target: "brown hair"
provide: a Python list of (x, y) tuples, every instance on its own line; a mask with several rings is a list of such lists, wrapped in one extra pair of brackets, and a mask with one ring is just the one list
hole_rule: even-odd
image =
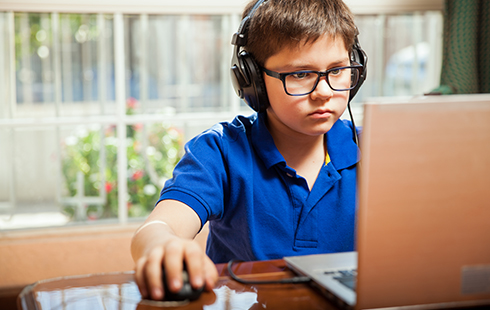
[[(247, 44), (245, 48), (254, 58), (259, 65), (263, 66), (266, 60), (282, 49), (298, 47), (301, 43), (305, 44), (313, 42), (324, 34), (343, 39), (346, 50), (351, 53), (357, 31), (351, 11), (341, 0), (268, 0), (258, 7), (251, 19), (248, 34)], [(257, 1), (253, 0), (245, 8), (243, 17), (247, 16)]]

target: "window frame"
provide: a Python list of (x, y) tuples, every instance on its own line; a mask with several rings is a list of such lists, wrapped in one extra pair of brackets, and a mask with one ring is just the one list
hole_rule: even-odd
[[(87, 13), (111, 13), (136, 14), (240, 14), (246, 1), (242, 0), (211, 0), (207, 1), (195, 0), (168, 1), (148, 0), (107, 0), (103, 1), (93, 0), (74, 0), (70, 1), (56, 0), (5, 0), (0, 3), (0, 11), (33, 12), (51, 12), (55, 11), (62, 12)], [(388, 0), (372, 0), (368, 2), (364, 0), (345, 0), (345, 3), (350, 7), (354, 14), (396, 14), (415, 11), (442, 10), (444, 6), (444, 0), (400, 0), (396, 1)]]
[[(116, 102), (117, 110), (116, 115), (110, 116), (97, 116), (89, 119), (82, 117), (43, 117), (37, 120), (11, 117), (0, 119), (0, 129), (12, 129), (25, 127), (58, 126), (65, 124), (83, 124), (88, 122), (100, 124), (117, 124), (118, 139), (121, 143), (118, 148), (118, 166), (119, 208), (118, 223), (128, 223), (128, 215), (126, 206), (127, 184), (127, 155), (125, 143), (126, 126), (140, 122), (152, 121), (156, 119), (162, 120), (161, 116), (151, 115), (128, 116), (125, 111), (126, 103), (125, 67), (124, 38), (125, 31), (123, 17), (127, 14), (147, 15), (152, 14), (223, 14), (232, 16), (232, 27), (236, 28), (240, 21), (240, 16), (245, 0), (213, 0), (207, 1), (195, 0), (169, 1), (147, 0), (104, 0), (75, 0), (71, 1), (57, 0), (5, 0), (0, 3), (0, 11), (7, 15), (9, 20), (9, 26), (13, 23), (13, 14), (20, 12), (31, 12), (56, 14), (61, 13), (82, 13), (113, 14), (114, 20), (114, 50)], [(377, 15), (400, 14), (433, 10), (442, 11), (444, 7), (444, 0), (402, 0), (395, 2), (391, 0), (372, 0), (367, 3), (363, 0), (344, 0), (355, 15)], [(229, 119), (240, 111), (239, 100), (233, 93), (230, 99), (230, 110), (222, 113), (210, 113), (205, 116), (214, 121)], [(5, 49), (5, 55), (8, 59), (6, 70), (10, 73), (6, 79), (15, 80), (14, 55), (14, 46)], [(2, 97), (11, 114), (15, 115), (16, 104), (15, 93), (15, 86), (11, 85), (7, 91), (8, 95)], [(169, 119), (185, 122), (191, 121), (197, 121), (196, 115), (183, 114), (169, 117)], [(354, 113), (356, 121), (362, 118), (356, 116), (362, 112), (357, 109)], [(13, 38), (10, 38), (10, 44), (13, 45)]]

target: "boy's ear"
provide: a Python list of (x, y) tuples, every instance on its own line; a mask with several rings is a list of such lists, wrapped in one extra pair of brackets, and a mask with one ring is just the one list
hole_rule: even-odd
[(249, 13), (242, 21), (237, 32), (234, 34), (231, 42), (234, 48), (231, 64), (231, 77), (233, 86), (237, 95), (241, 98), (255, 111), (260, 112), (265, 111), (269, 104), (268, 98), (262, 71), (251, 54), (244, 49), (247, 43), (249, 22), (258, 7), (268, 0), (258, 0)]
[(367, 63), (368, 59), (367, 55), (361, 47), (359, 42), (358, 39), (357, 35), (356, 35), (354, 44), (352, 50), (351, 59), (351, 63), (354, 63), (362, 65), (363, 67), (361, 71), (358, 83), (354, 89), (350, 90), (349, 101), (350, 102), (357, 93), (364, 82), (367, 76)]

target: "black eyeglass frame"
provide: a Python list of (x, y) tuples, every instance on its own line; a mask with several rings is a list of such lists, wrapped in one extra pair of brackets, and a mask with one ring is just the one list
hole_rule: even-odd
[[(309, 70), (289, 72), (281, 73), (274, 71), (261, 67), (262, 71), (269, 76), (281, 80), (285, 91), (287, 95), (294, 96), (302, 96), (307, 95), (313, 92), (317, 87), (321, 77), (325, 76), (327, 83), (332, 90), (337, 91), (345, 91), (353, 89), (357, 86), (358, 83), (364, 67), (361, 65), (351, 65), (349, 66), (337, 67), (329, 69), (325, 71), (319, 71)], [(285, 80), (287, 76), (295, 74), (299, 74), (302, 73), (313, 73), (317, 74), (317, 78), (315, 83), (311, 91), (305, 93), (297, 94), (292, 94), (287, 91), (286, 82)], [(329, 73), (336, 70), (349, 69), (349, 68), (358, 70), (357, 80), (350, 88), (340, 89), (336, 89), (331, 86), (330, 82), (328, 77)]]

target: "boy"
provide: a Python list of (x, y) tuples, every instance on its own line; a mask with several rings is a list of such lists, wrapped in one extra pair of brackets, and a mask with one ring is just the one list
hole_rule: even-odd
[[(354, 226), (356, 191), (356, 168), (358, 149), (353, 139), (351, 122), (339, 120), (349, 101), (350, 90), (357, 88), (363, 67), (351, 61), (352, 48), (355, 44), (357, 31), (351, 12), (341, 0), (278, 0), (258, 1), (254, 0), (245, 8), (241, 31), (234, 39), (236, 46), (232, 75), (237, 91), (257, 113), (249, 117), (238, 116), (230, 123), (218, 124), (186, 143), (186, 153), (175, 169), (173, 178), (166, 183), (159, 201), (143, 226), (138, 229), (132, 240), (132, 254), (136, 264), (135, 278), (143, 297), (158, 300), (163, 298), (161, 267), (165, 266), (170, 291), (178, 292), (182, 286), (181, 271), (185, 262), (192, 286), (196, 288), (204, 285), (209, 290), (213, 288), (218, 278), (215, 263), (223, 263), (231, 259), (252, 260), (278, 259), (287, 256), (331, 252), (350, 251), (354, 250)], [(210, 227), (206, 254), (194, 238), (208, 220)], [(240, 57), (246, 64), (237, 64)]]

